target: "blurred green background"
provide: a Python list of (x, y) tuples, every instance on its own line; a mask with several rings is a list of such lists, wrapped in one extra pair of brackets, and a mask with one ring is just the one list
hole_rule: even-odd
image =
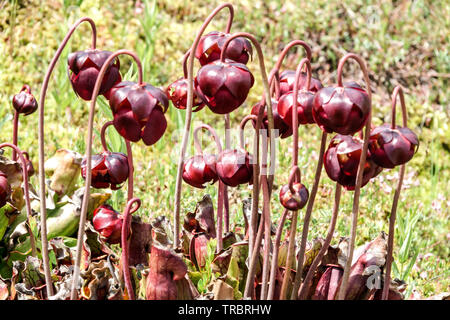
[[(394, 276), (408, 282), (406, 297), (427, 297), (442, 291), (450, 291), (450, 234), (449, 211), (450, 201), (449, 166), (450, 160), (449, 97), (448, 81), (450, 76), (449, 36), (450, 32), (450, 3), (446, 1), (323, 1), (232, 1), (236, 11), (232, 32), (243, 31), (253, 33), (261, 42), (268, 71), (272, 68), (280, 51), (291, 40), (300, 39), (309, 43), (313, 51), (313, 75), (327, 85), (334, 84), (338, 60), (347, 52), (355, 52), (365, 59), (369, 68), (374, 101), (374, 124), (390, 121), (390, 94), (398, 83), (405, 89), (410, 128), (418, 135), (421, 143), (418, 153), (407, 165), (405, 182), (399, 205), (396, 235)], [(68, 0), (64, 1), (0, 1), (0, 126), (3, 142), (12, 140), (12, 97), (26, 83), (30, 85), (37, 99), (47, 66), (68, 29), (79, 17), (89, 16), (96, 22), (98, 30), (97, 48), (113, 51), (125, 48), (136, 51), (143, 63), (145, 81), (163, 88), (182, 75), (181, 58), (191, 44), (204, 19), (221, 1), (118, 1)], [(144, 201), (139, 213), (149, 219), (159, 215), (172, 215), (178, 147), (184, 122), (184, 111), (170, 107), (167, 113), (168, 129), (164, 137), (155, 145), (148, 147), (141, 142), (133, 145), (136, 193)], [(45, 109), (46, 159), (61, 147), (84, 153), (88, 104), (76, 97), (67, 78), (66, 61), (69, 52), (90, 48), (91, 36), (88, 24), (82, 24), (65, 49), (50, 82)], [(361, 244), (373, 238), (382, 230), (387, 231), (393, 191), (397, 183), (398, 169), (386, 170), (362, 190), (357, 244)], [(320, 131), (316, 126), (300, 127), (300, 162), (304, 184), (311, 186), (318, 154)], [(310, 238), (325, 236), (331, 213), (334, 183), (323, 173), (320, 187), (313, 214)], [(20, 119), (19, 146), (29, 152), (37, 169), (37, 113)], [(261, 97), (262, 89), (256, 55), (248, 67), (253, 71), (256, 82), (246, 103), (231, 115), (232, 125), (235, 129), (240, 120)], [(280, 140), (275, 182), (277, 186), (287, 182), (290, 162), (289, 152), (292, 139)], [(230, 190), (231, 220), (236, 226), (243, 225), (241, 199), (252, 194), (248, 186)], [(344, 191), (335, 238), (349, 235), (352, 192)], [(208, 186), (204, 191), (183, 185), (182, 214), (193, 209), (204, 192), (210, 193), (216, 201), (216, 186)], [(107, 104), (102, 97), (98, 103), (94, 152), (101, 150), (98, 135), (101, 125), (112, 117)], [(206, 122), (222, 132), (224, 120), (206, 109), (194, 115), (194, 123)], [(128, 57), (121, 57), (121, 71), (124, 79), (136, 79), (136, 69)], [(285, 61), (284, 68), (295, 69), (304, 52), (294, 48)], [(124, 151), (124, 143), (111, 128), (107, 134), (113, 151)], [(212, 23), (207, 31), (225, 29), (228, 14), (225, 9)], [(356, 63), (348, 63), (344, 75), (348, 79), (363, 81)], [(112, 201), (118, 211), (124, 207), (124, 190), (113, 194)], [(278, 190), (273, 195), (273, 222), (279, 217)], [(37, 186), (37, 177), (31, 181)], [(191, 142), (189, 152), (194, 153)]]

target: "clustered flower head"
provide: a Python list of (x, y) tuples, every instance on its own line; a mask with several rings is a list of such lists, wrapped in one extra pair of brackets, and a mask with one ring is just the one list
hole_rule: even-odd
[(205, 188), (204, 184), (209, 182), (214, 183), (218, 180), (216, 169), (216, 155), (195, 155), (184, 162), (183, 171), (182, 176), (184, 181), (190, 185), (197, 188)]
[(315, 121), (323, 131), (330, 133), (335, 132), (344, 135), (350, 135), (362, 129), (365, 124), (370, 111), (370, 101), (367, 92), (356, 83), (352, 82), (336, 87), (326, 87), (321, 89), (315, 94), (313, 112), (313, 116)]
[[(90, 50), (79, 51), (69, 54), (68, 61), (68, 67), (69, 79), (76, 94), (85, 100), (91, 100), (94, 87), (96, 81), (101, 68), (107, 59), (111, 56), (112, 52), (95, 49), (88, 49)], [(119, 73), (120, 65), (119, 59), (115, 59), (108, 68), (102, 81), (99, 93), (108, 97), (109, 91), (115, 84), (121, 81), (120, 71)]]
[(164, 133), (167, 127), (167, 122), (164, 115), (168, 108), (168, 99), (164, 92), (160, 89), (146, 83), (140, 84), (128, 81), (123, 81), (111, 88), (109, 103), (114, 117), (114, 126), (119, 133), (121, 135), (128, 140), (134, 142), (141, 140), (147, 145), (152, 145), (158, 141)]
[[(92, 155), (91, 160), (92, 172), (91, 185), (95, 188), (111, 188), (112, 190), (116, 190), (120, 188), (122, 183), (127, 180), (129, 173), (128, 159), (126, 155), (122, 153), (105, 151), (101, 154)], [(86, 177), (86, 159), (83, 159), (81, 166), (81, 173), (84, 180)]]
[[(340, 135), (338, 134), (331, 140), (328, 148), (324, 156), (324, 167), (330, 179), (337, 182), (349, 190), (354, 190), (356, 182), (356, 177), (363, 147), (363, 142), (361, 139), (347, 135)], [(369, 180), (381, 172), (381, 168), (372, 161), (370, 150), (368, 151), (365, 162), (361, 187), (367, 184)]]
[[(224, 45), (227, 40), (230, 36), (230, 34), (216, 31), (212, 31), (206, 35), (202, 36), (195, 52), (195, 56), (199, 61), (202, 66), (215, 61), (219, 59)], [(244, 38), (235, 38), (228, 44), (225, 54), (225, 58), (235, 61), (239, 63), (246, 64), (252, 55), (252, 47), (249, 41)]]
[(28, 85), (24, 85), (21, 90), (18, 94), (14, 95), (12, 103), (15, 110), (20, 114), (28, 115), (33, 113), (37, 110), (38, 106), (37, 102), (34, 96), (32, 95), (30, 87)]
[(370, 134), (369, 147), (374, 162), (381, 167), (386, 168), (393, 168), (396, 166), (402, 165), (410, 160), (418, 149), (419, 143), (418, 139), (415, 133), (406, 127), (395, 126), (395, 128), (388, 124), (383, 124), (383, 125), (375, 128)]

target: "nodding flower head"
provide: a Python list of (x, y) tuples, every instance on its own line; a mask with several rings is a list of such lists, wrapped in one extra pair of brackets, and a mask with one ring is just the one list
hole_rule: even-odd
[(215, 155), (197, 155), (190, 158), (184, 162), (183, 169), (182, 177), (185, 182), (194, 187), (201, 188), (205, 188), (204, 184), (208, 182), (215, 183), (218, 179), (216, 171), (216, 159)]
[[(195, 52), (195, 56), (199, 61), (202, 66), (220, 59), (223, 46), (228, 38), (230, 37), (230, 34), (220, 32), (216, 31), (212, 31), (206, 35), (202, 36)], [(244, 64), (247, 63), (252, 54), (252, 47), (250, 41), (245, 38), (239, 38), (239, 37), (232, 40), (227, 47), (225, 54), (225, 58)]]
[[(94, 87), (99, 73), (104, 63), (113, 53), (109, 51), (103, 51), (95, 49), (89, 49), (91, 50), (79, 51), (69, 54), (68, 61), (68, 67), (69, 79), (76, 94), (85, 100), (91, 100)], [(117, 83), (121, 81), (120, 71), (119, 73), (120, 66), (119, 59), (115, 58), (107, 70), (102, 81), (99, 93), (108, 97), (110, 89)]]
[(9, 198), (11, 194), (11, 188), (9, 182), (8, 182), (6, 174), (0, 171), (0, 208), (4, 206)]
[(366, 122), (370, 111), (370, 101), (367, 92), (354, 82), (343, 84), (343, 87), (327, 87), (320, 90), (315, 94), (313, 112), (313, 116), (316, 122), (322, 130), (329, 133), (334, 132), (344, 135), (351, 135), (362, 129)]
[(101, 205), (95, 210), (93, 214), (93, 218), (92, 222), (95, 230), (101, 234), (109, 244), (116, 244), (120, 242), (121, 238), (121, 232), (123, 221), (123, 217), (109, 205)]
[[(290, 91), (293, 91), (294, 87), (296, 72), (295, 70), (284, 70), (280, 75), (280, 96)], [(310, 88), (309, 86), (308, 91), (315, 93), (324, 87), (318, 79), (311, 77)], [(307, 75), (304, 71), (300, 74), (299, 85), (299, 89), (303, 87), (307, 80)]]
[(253, 175), (252, 158), (250, 154), (244, 150), (238, 149), (226, 149), (221, 152), (218, 157), (216, 165), (216, 170), (220, 180), (226, 185), (233, 187), (235, 187), (241, 184), (251, 183), (252, 181)]
[(297, 182), (292, 185), (295, 191), (294, 196), (289, 188), (289, 184), (284, 185), (281, 187), (279, 196), (280, 202), (286, 209), (294, 211), (302, 209), (307, 203), (309, 196), (308, 189), (301, 183)]
[(28, 115), (33, 113), (37, 110), (38, 106), (37, 102), (35, 98), (32, 94), (29, 86), (28, 85), (24, 85), (19, 93), (15, 95), (14, 96), (12, 101), (14, 109), (19, 113), (21, 114)]
[[(112, 152), (107, 151), (100, 154), (93, 155), (91, 158), (92, 173), (91, 186), (95, 188), (110, 188), (114, 190), (121, 188), (121, 184), (127, 180), (129, 173), (128, 159), (126, 155), (122, 153)], [(86, 159), (83, 159), (81, 166), (81, 173), (83, 178), (86, 179)]]
[[(354, 190), (356, 182), (356, 177), (363, 147), (363, 142), (361, 139), (347, 135), (336, 135), (330, 142), (330, 144), (324, 156), (324, 167), (330, 179), (337, 182), (343, 186), (348, 190)], [(369, 180), (381, 172), (382, 168), (377, 165), (372, 161), (369, 149), (368, 151), (364, 168), (361, 187), (367, 184)]]
[[(299, 90), (297, 96), (297, 104), (298, 124), (310, 124), (315, 123), (312, 113), (314, 97), (313, 93), (309, 91)], [(292, 111), (294, 104), (294, 93), (295, 92), (291, 91), (280, 97), (278, 104), (278, 113), (285, 123), (289, 124), (292, 128)]]
[[(278, 101), (272, 98), (272, 109), (274, 124), (274, 129), (278, 130), (279, 135), (282, 139), (290, 136), (293, 134), (292, 130), (292, 126), (286, 123), (280, 116), (278, 110)], [(252, 114), (257, 116), (261, 107), (261, 101), (253, 106), (251, 113)], [(267, 112), (265, 109), (263, 119), (263, 123), (264, 129), (269, 130)], [(256, 126), (256, 122), (253, 121), (254, 128)]]
[(251, 72), (244, 64), (235, 62), (231, 60), (226, 60), (223, 62), (218, 60), (200, 68), (195, 79), (195, 88), (197, 93), (210, 109), (213, 112), (219, 114), (228, 114), (243, 104), (246, 99), (250, 89), (254, 83), (254, 78)]
[[(181, 78), (174, 82), (169, 85), (166, 90), (167, 97), (171, 100), (174, 106), (178, 109), (187, 109), (188, 84), (187, 79)], [(195, 112), (199, 111), (204, 108), (205, 104), (198, 96), (194, 89), (193, 102), (193, 107), (192, 111)]]
[(141, 139), (147, 145), (152, 145), (158, 141), (163, 135), (167, 127), (167, 122), (164, 115), (168, 108), (168, 99), (164, 92), (160, 89), (145, 83), (141, 85), (134, 82), (125, 81), (118, 84), (111, 89), (109, 104), (113, 113), (114, 119), (113, 124), (117, 131), (126, 139), (133, 142), (137, 142)]
[(384, 168), (393, 168), (396, 166), (404, 164), (410, 160), (418, 149), (419, 143), (418, 139), (415, 133), (408, 128), (397, 126), (393, 129), (388, 123), (375, 128), (371, 133), (369, 143), (369, 149), (372, 155), (373, 161), (378, 165)]

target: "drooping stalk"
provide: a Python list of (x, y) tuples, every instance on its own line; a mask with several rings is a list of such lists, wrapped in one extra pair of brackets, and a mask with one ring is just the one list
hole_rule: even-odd
[(350, 241), (348, 251), (347, 259), (338, 296), (339, 301), (345, 299), (345, 295), (348, 283), (348, 282), (355, 244), (357, 224), (359, 209), (359, 202), (360, 192), (367, 153), (371, 127), (372, 109), (372, 98), (370, 84), (367, 67), (366, 66), (364, 60), (354, 53), (348, 53), (340, 60), (337, 72), (338, 86), (342, 87), (342, 71), (345, 63), (349, 58), (356, 60), (360, 67), (363, 73), (369, 100), (369, 114), (365, 125), (363, 149), (362, 150), (356, 178), (356, 182), (354, 192), (352, 212), (352, 223)]
[(189, 57), (187, 63), (187, 75), (188, 87), (187, 102), (185, 120), (185, 124), (177, 170), (177, 173), (175, 189), (174, 214), (174, 248), (177, 248), (180, 242), (180, 211), (182, 183), (182, 177), (183, 165), (187, 147), (192, 117), (192, 112), (194, 93), (193, 83), (194, 79), (193, 72), (195, 51), (206, 28), (212, 20), (222, 9), (227, 8), (229, 9), (230, 13), (227, 26), (227, 30), (230, 30), (234, 15), (234, 7), (229, 3), (225, 3), (214, 9), (204, 22), (198, 32), (189, 53)]
[(140, 199), (136, 198), (132, 198), (127, 204), (123, 214), (123, 220), (121, 232), (121, 240), (122, 252), (121, 257), (124, 280), (125, 286), (130, 300), (135, 300), (135, 295), (131, 281), (129, 266), (129, 239), (131, 223), (131, 217), (133, 213), (137, 211), (140, 207), (141, 203)]
[(268, 293), (267, 300), (273, 300), (275, 289), (276, 276), (278, 269), (278, 258), (281, 239), (284, 224), (289, 210), (285, 209), (278, 222), (278, 223), (272, 255), (271, 267)]
[(27, 163), (22, 151), (14, 144), (5, 143), (0, 144), (0, 149), (3, 149), (5, 147), (10, 147), (15, 152), (19, 159), (21, 163), (23, 180), (23, 185), (24, 193), (26, 208), (27, 216), (25, 226), (29, 235), (30, 239), (30, 244), (32, 251), (32, 256), (37, 258), (37, 253), (35, 239), (34, 235), (31, 229), (30, 222), (32, 215), (31, 203), (29, 193), (29, 179), (28, 174)]
[[(140, 61), (136, 54), (127, 50), (118, 50), (108, 57), (100, 70), (93, 89), (92, 98), (89, 111), (87, 145), (85, 159), (91, 159), (92, 155), (92, 149), (93, 129), (96, 101), (104, 76), (111, 62), (120, 55), (130, 55), (137, 64), (138, 72), (138, 85), (144, 85), (143, 81), (142, 66)], [(87, 211), (90, 194), (90, 190), (92, 174), (92, 168), (91, 161), (86, 161), (86, 170), (85, 187), (81, 210), (77, 241), (76, 257), (75, 259), (73, 279), (71, 291), (71, 301), (77, 298), (77, 291), (78, 279), (80, 272), (80, 266), (81, 260), (83, 239), (85, 232), (85, 224), (87, 216)]]
[(39, 170), (38, 174), (39, 178), (40, 213), (41, 217), (41, 240), (43, 265), (46, 285), (47, 296), (49, 297), (53, 295), (53, 289), (50, 270), (48, 251), (47, 226), (46, 221), (47, 216), (46, 211), (45, 174), (44, 161), (45, 163), (44, 144), (44, 114), (45, 98), (50, 78), (56, 64), (62, 52), (73, 33), (80, 24), (85, 21), (90, 24), (92, 31), (92, 49), (96, 49), (96, 27), (94, 21), (86, 16), (78, 20), (69, 30), (56, 52), (47, 70), (42, 86), (40, 94), (39, 109), (38, 135), (39, 155)]
[[(262, 172), (262, 176), (266, 176), (262, 179), (263, 199), (266, 209), (265, 213), (266, 217), (265, 228), (265, 246), (271, 247), (271, 236), (270, 201), (270, 193), (269, 186), (272, 185), (275, 167), (274, 161), (275, 157), (274, 128), (274, 123), (271, 99), (270, 94), (270, 87), (265, 66), (263, 53), (260, 44), (252, 34), (243, 32), (239, 32), (231, 35), (225, 42), (222, 49), (220, 60), (224, 62), (226, 49), (232, 40), (239, 37), (247, 38), (252, 42), (257, 52), (259, 65), (261, 74), (266, 101), (269, 134), (270, 140), (270, 152), (271, 158), (270, 167), (267, 169), (267, 145), (263, 146), (262, 162), (264, 170)], [(265, 249), (263, 269), (263, 279), (268, 278), (269, 272), (269, 259), (268, 255), (269, 251)], [(261, 106), (258, 118), (258, 122), (256, 127), (259, 130), (264, 112), (264, 106)], [(257, 203), (253, 202), (252, 211), (252, 222), (258, 211)], [(262, 294), (265, 295), (267, 288), (267, 282), (263, 281)], [(259, 181), (258, 177), (254, 177), (254, 181)], [(247, 283), (254, 280), (252, 279), (247, 279)], [(263, 184), (268, 183), (267, 187)], [(256, 198), (254, 194), (252, 198)], [(252, 200), (257, 201), (257, 198)], [(254, 247), (257, 247), (254, 242)], [(257, 142), (257, 147), (259, 147)]]
[[(388, 300), (391, 276), (391, 270), (393, 258), (394, 237), (396, 216), (398, 204), (405, 172), (406, 164), (402, 164), (400, 168), (399, 174), (399, 178), (396, 190), (395, 191), (392, 205), (389, 223), (388, 244), (387, 251), (386, 264), (386, 268), (384, 280), (384, 284), (382, 294), (382, 300)], [(392, 120), (391, 128), (395, 130), (396, 126), (395, 121), (397, 96), (401, 97), (400, 98), (402, 114), (403, 127), (407, 127), (407, 114), (403, 91), (402, 86), (395, 86), (392, 97)]]
[[(14, 113), (13, 126), (13, 135), (12, 144), (16, 146), (18, 145), (18, 134), (19, 116), (20, 115), (19, 113), (16, 109)], [(16, 151), (17, 150), (13, 149), (12, 154), (12, 160), (15, 161), (17, 160), (17, 156)]]
[[(127, 154), (127, 161), (129, 170), (128, 179), (127, 200), (129, 201), (133, 198), (134, 188), (134, 167), (133, 162), (131, 145), (130, 141), (124, 138), (126, 144)], [(100, 135), (102, 147), (105, 152), (109, 150), (108, 149), (105, 136), (106, 132), (106, 130), (109, 126), (113, 125), (114, 122), (112, 120), (107, 122), (102, 126)]]
[[(218, 210), (217, 219), (217, 247), (216, 251), (219, 252), (223, 249), (223, 215), (224, 193), (224, 188), (223, 190), (224, 184), (219, 180), (218, 195), (218, 207), (217, 212)], [(219, 155), (222, 151), (222, 146), (219, 138), (215, 130), (210, 126), (206, 124), (202, 124), (195, 128), (193, 133), (194, 139), (194, 145), (196, 149), (199, 154), (203, 155), (203, 151), (200, 143), (198, 139), (198, 130), (205, 129), (210, 132), (214, 139), (216, 144), (217, 152)]]
[(339, 209), (341, 194), (342, 186), (338, 183), (336, 183), (335, 190), (335, 194), (334, 205), (331, 219), (327, 235), (323, 245), (314, 259), (309, 269), (302, 286), (298, 295), (299, 300), (305, 299), (305, 297), (309, 291), (310, 285), (315, 273), (318, 266), (321, 262), (323, 257), (327, 251), (332, 240), (337, 220)]

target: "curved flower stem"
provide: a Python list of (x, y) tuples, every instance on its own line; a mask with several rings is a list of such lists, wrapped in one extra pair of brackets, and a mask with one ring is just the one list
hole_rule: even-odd
[(41, 208), (40, 212), (41, 216), (41, 233), (42, 251), (43, 265), (46, 285), (47, 295), (49, 297), (53, 295), (53, 290), (50, 269), (48, 251), (47, 226), (46, 223), (47, 214), (46, 216), (45, 172), (44, 163), (45, 159), (44, 148), (44, 112), (45, 98), (50, 78), (53, 70), (62, 52), (73, 33), (80, 24), (85, 21), (90, 24), (92, 31), (92, 49), (96, 49), (96, 27), (94, 21), (86, 16), (78, 20), (69, 30), (56, 52), (47, 70), (40, 93), (39, 110), (38, 135), (39, 153), (39, 168), (38, 172), (39, 178), (39, 192)]
[[(125, 139), (126, 146), (127, 152), (127, 161), (129, 170), (128, 181), (127, 198), (129, 202), (133, 197), (134, 189), (134, 169), (132, 153), (131, 144), (129, 140)], [(108, 121), (102, 126), (100, 136), (103, 149), (106, 153), (108, 150), (107, 145), (105, 137), (106, 129), (114, 123), (113, 121)]]
[(133, 213), (137, 211), (141, 207), (141, 200), (137, 198), (133, 198), (129, 200), (123, 214), (123, 222), (121, 232), (121, 239), (122, 253), (121, 257), (125, 286), (130, 300), (135, 300), (135, 296), (132, 284), (131, 279), (129, 268), (129, 232), (131, 225), (131, 217)]
[[(20, 113), (16, 111), (14, 112), (13, 127), (13, 137), (12, 144), (16, 146), (17, 146), (18, 142), (18, 133), (19, 117)], [(17, 156), (16, 151), (13, 147), (12, 156), (12, 160), (15, 161), (17, 160)]]
[[(128, 55), (132, 57), (136, 63), (138, 68), (138, 84), (143, 86), (142, 70), (142, 66), (140, 61), (136, 54), (127, 50), (118, 50), (109, 56), (107, 60), (104, 63), (97, 77), (93, 91), (89, 112), (87, 145), (85, 159), (91, 159), (92, 153), (93, 128), (96, 102), (102, 81), (107, 70), (113, 60), (120, 55)], [(71, 299), (74, 300), (77, 296), (77, 287), (79, 278), (83, 239), (85, 232), (85, 224), (87, 216), (87, 211), (90, 194), (90, 190), (92, 174), (92, 170), (91, 161), (86, 161), (86, 170), (85, 187), (81, 210), (77, 241), (76, 257), (75, 259), (73, 279), (71, 291)], [(131, 149), (131, 145), (126, 145), (129, 153)], [(130, 153), (128, 156), (128, 160), (130, 164)], [(132, 192), (132, 188), (127, 192)]]
[(101, 142), (103, 149), (104, 152), (108, 152), (109, 151), (107, 145), (105, 136), (106, 132), (106, 130), (109, 126), (113, 125), (113, 121), (111, 120), (112, 121), (108, 121), (102, 126), (100, 134)]
[[(264, 255), (262, 292), (262, 296), (265, 297), (267, 290), (267, 281), (263, 281), (268, 278), (269, 270), (269, 256), (268, 258), (271, 242), (271, 231), (270, 208), (270, 195), (272, 188), (274, 178), (275, 162), (274, 122), (271, 98), (270, 93), (270, 87), (265, 66), (263, 53), (260, 44), (252, 34), (243, 32), (239, 32), (231, 35), (225, 42), (222, 49), (220, 60), (224, 62), (226, 49), (232, 40), (239, 37), (243, 37), (249, 39), (253, 44), (257, 52), (260, 70), (266, 102), (267, 113), (270, 144), (270, 165), (267, 169), (267, 145), (263, 146), (263, 152), (262, 156), (263, 162), (263, 167), (262, 176), (266, 176), (262, 180), (263, 198), (264, 206), (266, 207), (264, 215), (266, 213), (265, 243), (266, 249)], [(257, 213), (257, 199), (252, 199), (254, 200), (252, 208), (252, 222), (253, 222)], [(261, 107), (258, 117), (262, 122), (262, 117), (264, 113), (264, 108)], [(251, 227), (251, 234), (254, 234), (254, 224)], [(259, 150), (259, 140), (257, 140), (256, 146)], [(257, 123), (256, 128), (260, 128), (260, 123)], [(253, 178), (258, 182), (258, 177)], [(268, 186), (263, 185), (268, 182)], [(256, 247), (258, 245), (252, 244)]]
[(339, 209), (341, 194), (342, 186), (336, 182), (335, 191), (335, 197), (333, 210), (331, 219), (327, 235), (323, 245), (319, 251), (319, 252), (313, 261), (309, 269), (299, 293), (298, 294), (298, 299), (305, 299), (305, 297), (309, 291), (309, 288), (318, 266), (321, 262), (323, 257), (327, 251), (332, 240), (337, 220)]
[(317, 193), (322, 169), (323, 165), (323, 158), (325, 150), (327, 138), (327, 133), (322, 131), (322, 136), (320, 149), (318, 161), (316, 169), (314, 183), (309, 197), (305, 214), (303, 226), (302, 231), (302, 236), (297, 261), (297, 268), (293, 288), (291, 295), (291, 300), (297, 300), (299, 287), (300, 287), (303, 269), (304, 257), (309, 230), (309, 226), (310, 222), (315, 199)]
[[(259, 175), (259, 130), (255, 129), (253, 145), (254, 152), (253, 153), (253, 179), (252, 202), (252, 210), (251, 217), (248, 230), (249, 234), (249, 256), (251, 257), (253, 251), (257, 229), (259, 194), (259, 182), (260, 184)], [(252, 115), (248, 115), (241, 120), (240, 127), (240, 142), (241, 148), (245, 150), (244, 134), (244, 130), (246, 123), (250, 120), (256, 121), (254, 128), (262, 128), (262, 123), (264, 112), (264, 108), (260, 108), (258, 116)]]
[[(382, 293), (382, 300), (388, 300), (391, 276), (391, 270), (393, 258), (394, 237), (396, 216), (398, 204), (405, 172), (406, 165), (404, 164), (400, 167), (398, 184), (394, 194), (389, 223), (388, 244), (387, 250), (386, 265), (383, 290)], [(394, 89), (392, 99), (392, 127), (394, 130), (396, 126), (395, 121), (395, 113), (397, 98), (399, 95), (402, 109), (403, 123), (403, 127), (407, 127), (407, 114), (403, 91), (402, 86), (396, 86)]]
[(355, 244), (357, 224), (359, 209), (359, 200), (364, 168), (366, 160), (368, 146), (371, 127), (372, 109), (372, 98), (370, 84), (367, 67), (366, 66), (364, 60), (354, 53), (348, 53), (340, 60), (337, 72), (338, 86), (342, 86), (342, 73), (343, 67), (347, 59), (351, 58), (357, 61), (364, 75), (364, 79), (366, 84), (370, 108), (368, 117), (365, 125), (364, 142), (357, 173), (353, 199), (352, 218), (352, 222), (350, 242), (348, 252), (347, 259), (338, 296), (339, 300), (345, 299), (346, 292), (353, 255)]
[(30, 199), (29, 194), (29, 180), (27, 167), (27, 163), (23, 153), (16, 145), (8, 143), (0, 143), (0, 149), (3, 149), (5, 147), (10, 147), (17, 154), (22, 166), (23, 185), (27, 216), (26, 223), (25, 225), (30, 238), (30, 243), (33, 257), (37, 257), (37, 252), (36, 247), (35, 238), (30, 226), (30, 219), (32, 216), (32, 212)]
[[(223, 209), (225, 192), (224, 191), (224, 186), (223, 182), (219, 181), (218, 192), (217, 218), (217, 247), (216, 251), (219, 252), (223, 249)], [(211, 133), (215, 140), (218, 154), (222, 152), (222, 148), (220, 140), (215, 130), (210, 126), (206, 124), (202, 124), (195, 128), (193, 133), (194, 139), (194, 145), (198, 153), (203, 154), (203, 150), (202, 149), (201, 144), (198, 140), (198, 131), (201, 129), (205, 129)]]
[(229, 3), (225, 3), (215, 8), (203, 23), (197, 34), (190, 51), (189, 57), (187, 63), (187, 72), (188, 90), (185, 123), (181, 147), (178, 163), (175, 190), (174, 213), (174, 248), (177, 248), (180, 242), (180, 237), (179, 233), (180, 229), (180, 208), (182, 184), (182, 175), (184, 159), (186, 152), (191, 124), (194, 93), (193, 82), (194, 77), (193, 74), (195, 52), (202, 36), (205, 30), (214, 17), (224, 8), (228, 8), (230, 12), (227, 28), (228, 32), (231, 27), (234, 14), (234, 7)]
[(279, 250), (281, 239), (283, 228), (287, 215), (289, 211), (285, 209), (278, 223), (272, 255), (271, 267), (269, 285), (267, 300), (273, 300), (274, 293), (275, 289), (276, 276), (278, 269), (278, 260)]
[[(265, 215), (263, 214), (260, 221), (256, 236), (253, 249), (251, 252), (249, 251), (250, 260), (248, 270), (245, 288), (244, 293), (244, 299), (251, 299), (253, 294), (254, 284), (255, 272), (256, 264), (259, 263), (260, 248), (262, 240), (264, 229), (265, 219)], [(263, 175), (260, 179), (263, 180)], [(265, 209), (263, 207), (263, 212)]]
[[(228, 188), (224, 183), (223, 188), (223, 193), (224, 217), (225, 233), (228, 233), (230, 230), (230, 216), (229, 205), (228, 192)], [(231, 141), (230, 137), (230, 121), (229, 114), (224, 115), (225, 138), (225, 148), (229, 150)], [(221, 181), (218, 182), (223, 184)]]

